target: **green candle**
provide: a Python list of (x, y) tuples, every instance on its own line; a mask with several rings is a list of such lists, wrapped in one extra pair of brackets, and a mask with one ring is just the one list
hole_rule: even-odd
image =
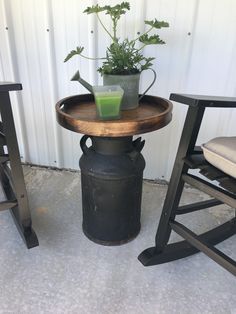
[(118, 86), (99, 86), (97, 87), (93, 87), (94, 94), (95, 96), (95, 100), (97, 108), (97, 112), (100, 119), (108, 120), (109, 119), (118, 119), (120, 116), (120, 108), (121, 102), (123, 95), (123, 90)]

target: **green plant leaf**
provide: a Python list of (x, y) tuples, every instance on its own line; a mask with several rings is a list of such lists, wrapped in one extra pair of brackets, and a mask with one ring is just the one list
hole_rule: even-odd
[(154, 64), (150, 61), (152, 61), (156, 58), (153, 57), (149, 57), (151, 58), (144, 58), (145, 63), (141, 65), (141, 71), (146, 70), (152, 66)]
[(127, 12), (124, 10), (130, 10), (130, 4), (127, 2), (123, 2), (120, 4), (118, 4), (114, 6), (113, 7), (109, 5), (103, 6), (99, 6), (98, 4), (91, 7), (87, 7), (83, 12), (88, 14), (97, 13), (104, 11), (106, 11), (106, 14), (108, 14), (112, 16), (116, 16), (119, 15), (124, 14)]
[(152, 20), (146, 20), (144, 21), (146, 25), (149, 25), (153, 27), (154, 28), (159, 29), (163, 27), (169, 27), (169, 23), (164, 21), (159, 21), (156, 19)]
[(95, 5), (91, 7), (87, 7), (83, 12), (84, 13), (90, 14), (95, 13), (97, 13), (107, 10), (107, 6), (104, 6), (102, 7), (97, 4), (98, 5)]
[(125, 14), (127, 10), (130, 10), (130, 4), (127, 2), (123, 2), (120, 4), (118, 4), (114, 6), (106, 6), (106, 13), (108, 16), (109, 14), (113, 21), (114, 20), (118, 21), (120, 19), (121, 15)]
[(153, 64), (150, 62), (156, 58), (147, 58), (143, 56), (140, 52), (140, 50), (135, 47), (134, 41), (129, 41), (126, 37), (125, 41), (113, 43), (108, 47), (106, 55), (106, 59), (98, 70), (102, 74), (133, 74), (138, 73), (145, 69), (149, 68)]
[(65, 62), (66, 62), (74, 56), (76, 55), (80, 55), (84, 49), (84, 47), (76, 47), (76, 49), (71, 51), (67, 56), (64, 61)]
[(119, 14), (124, 14), (127, 12), (124, 10), (130, 10), (130, 4), (127, 2), (123, 2), (120, 4), (118, 4), (112, 7), (110, 6), (106, 6), (107, 14), (114, 14), (121, 13)]
[(156, 34), (151, 36), (148, 36), (148, 34), (144, 34), (139, 37), (139, 41), (145, 44), (146, 45), (162, 44), (166, 44), (165, 43), (164, 41), (160, 39), (159, 35)]

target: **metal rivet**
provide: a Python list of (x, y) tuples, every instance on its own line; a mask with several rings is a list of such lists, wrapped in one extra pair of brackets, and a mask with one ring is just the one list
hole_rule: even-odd
[(6, 30), (8, 30), (8, 27), (5, 27)]
[(49, 29), (45, 30), (48, 32), (49, 32)]
[(90, 31), (92, 35), (94, 32), (93, 30)]
[(188, 32), (188, 36), (192, 35), (191, 34), (191, 32)]
[(140, 35), (140, 32), (137, 32), (137, 35)]

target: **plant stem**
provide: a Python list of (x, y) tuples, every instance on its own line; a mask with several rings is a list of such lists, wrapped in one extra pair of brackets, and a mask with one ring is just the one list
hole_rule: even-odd
[(114, 37), (113, 38), (113, 42), (117, 42), (116, 31), (117, 27), (117, 23), (116, 19), (112, 19), (113, 23), (113, 31)]
[(100, 58), (96, 58), (88, 57), (84, 55), (80, 54), (80, 56), (86, 59), (91, 60), (103, 60), (107, 58), (104, 57)]
[(102, 22), (97, 12), (96, 15), (100, 23), (103, 28), (111, 38), (114, 42), (114, 39), (110, 32), (109, 32)]
[(136, 50), (138, 51), (142, 50), (145, 46), (147, 46), (145, 43), (143, 46)]

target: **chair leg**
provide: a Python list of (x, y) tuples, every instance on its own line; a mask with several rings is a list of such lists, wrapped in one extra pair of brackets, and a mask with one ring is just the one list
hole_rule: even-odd
[[(190, 230), (179, 222), (174, 221), (170, 223), (173, 230), (177, 233), (184, 238), (197, 249), (204, 253), (217, 263), (230, 272), (235, 276), (236, 276), (236, 261), (235, 261), (225, 254), (217, 249), (202, 237), (197, 235)], [(232, 220), (231, 220), (234, 233), (235, 233), (235, 219), (234, 219)]]
[[(184, 240), (179, 242), (173, 243), (166, 245), (162, 252), (156, 252), (156, 247), (149, 248), (142, 252), (138, 258), (144, 266), (151, 266), (160, 264), (176, 260), (190, 256), (199, 252), (199, 249), (191, 245), (188, 241)], [(202, 240), (213, 246), (229, 238), (235, 234), (236, 224), (236, 218), (234, 218), (217, 227), (198, 236), (200, 240)]]
[(184, 185), (182, 178), (182, 174), (187, 172), (189, 168), (184, 162), (185, 156), (193, 152), (199, 131), (205, 108), (201, 107), (189, 107), (186, 118), (177, 154), (168, 189), (162, 212), (159, 224), (156, 235), (155, 242), (155, 247), (147, 249), (140, 254), (138, 258), (145, 266), (150, 264), (154, 265), (152, 260), (156, 260), (159, 255), (164, 251), (166, 247), (170, 237), (171, 231), (170, 221), (174, 220), (179, 203), (182, 193)]

